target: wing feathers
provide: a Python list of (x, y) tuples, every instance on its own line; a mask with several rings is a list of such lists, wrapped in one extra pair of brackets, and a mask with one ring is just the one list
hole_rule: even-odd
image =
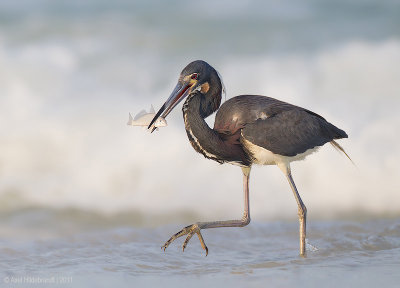
[(331, 126), (335, 127), (325, 120), (300, 109), (285, 111), (263, 120), (260, 119), (253, 123), (246, 125), (242, 131), (243, 137), (249, 141), (276, 154), (287, 156), (294, 156), (303, 152), (331, 141), (336, 138), (336, 134), (331, 132)]

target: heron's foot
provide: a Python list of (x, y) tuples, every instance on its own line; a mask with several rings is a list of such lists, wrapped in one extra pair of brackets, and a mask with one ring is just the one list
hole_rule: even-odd
[(202, 247), (206, 252), (206, 257), (208, 254), (208, 249), (201, 234), (199, 224), (193, 224), (184, 228), (180, 231), (173, 235), (161, 248), (165, 251), (168, 246), (176, 239), (184, 235), (188, 235), (187, 236), (182, 246), (182, 251), (184, 251), (189, 241), (195, 233), (198, 237), (200, 241), (200, 243)]

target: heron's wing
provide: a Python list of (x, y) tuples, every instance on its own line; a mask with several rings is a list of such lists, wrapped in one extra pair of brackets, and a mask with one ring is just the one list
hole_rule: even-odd
[(257, 95), (241, 95), (232, 98), (222, 104), (218, 111), (215, 119), (214, 128), (220, 135), (223, 140), (235, 143), (240, 142), (242, 137), (254, 144), (269, 150), (274, 153), (287, 156), (293, 156), (303, 152), (314, 147), (322, 145), (334, 139), (346, 138), (348, 134), (328, 122), (322, 117), (315, 113), (300, 107), (269, 97)]
[(222, 104), (216, 115), (214, 126), (214, 129), (220, 133), (228, 135), (233, 135), (240, 129), (251, 123), (253, 123), (259, 119), (265, 119), (273, 115), (283, 111), (290, 110), (297, 107), (288, 103), (269, 97), (257, 95), (241, 95), (232, 98)]
[(256, 145), (264, 148), (276, 154), (287, 156), (294, 156), (304, 152), (309, 149), (315, 148), (335, 139), (347, 137), (346, 133), (328, 122), (324, 119), (315, 113), (299, 108), (286, 111), (283, 111), (265, 119), (259, 119), (253, 123), (249, 123), (242, 129), (241, 136), (245, 139)]
[(155, 114), (155, 111), (153, 106), (152, 103), (149, 111), (150, 114)]

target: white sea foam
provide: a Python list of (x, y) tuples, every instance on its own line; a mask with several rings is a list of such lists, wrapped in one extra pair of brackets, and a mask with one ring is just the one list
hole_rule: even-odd
[[(125, 124), (127, 112), (153, 103), (159, 107), (167, 97), (185, 63), (156, 62), (152, 56), (144, 54), (142, 59), (128, 53), (118, 56), (108, 55), (108, 45), (100, 41), (104, 47), (97, 48), (97, 64), (91, 63), (90, 55), (79, 40), (65, 43), (54, 41), (33, 43), (28, 46), (12, 47), (6, 43), (0, 44), (0, 127), (2, 134), (0, 141), (0, 197), (3, 208), (37, 204), (49, 207), (80, 207), (111, 213), (122, 211), (137, 211), (152, 214), (187, 212), (198, 214), (204, 219), (241, 217), (242, 211), (242, 179), (240, 169), (229, 165), (221, 165), (205, 159), (193, 151), (186, 138), (180, 109), (176, 109), (169, 117), (169, 127), (149, 135), (141, 130), (128, 129)], [(397, 164), (400, 159), (399, 137), (396, 132), (400, 127), (399, 105), (400, 77), (400, 41), (388, 40), (380, 43), (361, 42), (347, 42), (338, 47), (322, 49), (313, 54), (294, 52), (268, 56), (240, 57), (227, 56), (214, 64), (224, 78), (230, 96), (246, 93), (264, 94), (308, 108), (324, 116), (329, 121), (348, 132), (350, 139), (339, 141), (357, 164), (357, 168), (327, 145), (306, 161), (293, 164), (294, 178), (312, 217), (336, 217), (346, 214), (363, 213), (376, 215), (399, 214), (400, 206), (398, 171)], [(274, 167), (254, 167), (251, 177), (251, 210), (253, 218), (294, 218), (297, 212), (296, 205), (288, 184), (279, 170)]]

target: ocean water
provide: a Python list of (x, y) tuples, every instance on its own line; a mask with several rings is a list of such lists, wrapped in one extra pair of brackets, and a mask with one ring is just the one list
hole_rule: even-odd
[[(0, 2), (0, 247), (2, 254), (0, 287), (61, 285), (77, 287), (146, 284), (173, 286), (185, 281), (194, 287), (202, 285), (243, 287), (336, 286), (395, 287), (399, 280), (400, 230), (399, 138), (400, 118), (400, 3), (396, 1), (273, 1), (150, 1), (7, 1)], [(169, 126), (152, 134), (138, 128), (126, 126), (129, 112), (135, 113), (153, 104), (156, 111), (170, 94), (183, 67), (194, 59), (205, 59), (222, 74), (228, 98), (245, 93), (268, 95), (315, 111), (348, 133), (350, 138), (339, 141), (357, 166), (327, 145), (304, 161), (292, 163), (293, 176), (308, 210), (308, 240), (319, 250), (309, 252), (305, 260), (298, 256), (297, 206), (285, 178), (277, 167), (254, 167), (251, 172), (250, 195), (251, 225), (238, 229), (214, 229), (202, 232), (211, 253), (206, 258), (194, 236), (183, 255), (180, 250), (182, 240), (174, 242), (165, 253), (160, 250), (161, 245), (174, 233), (192, 222), (240, 218), (242, 214), (242, 175), (237, 167), (215, 163), (194, 152), (187, 139), (180, 109), (176, 108), (167, 119)], [(214, 115), (206, 119), (212, 127)]]
[[(181, 228), (174, 224), (155, 227), (119, 225), (109, 218), (99, 223), (98, 215), (75, 216), (69, 211), (67, 217), (61, 213), (26, 211), (21, 216), (5, 217), (9, 229), (2, 232), (0, 269), (2, 273), (2, 287), (47, 287), (51, 286), (72, 287), (122, 287), (143, 285), (147, 287), (172, 287), (186, 285), (197, 288), (208, 284), (212, 287), (228, 286), (233, 287), (297, 287), (376, 287), (383, 284), (387, 287), (397, 287), (399, 282), (400, 226), (398, 219), (358, 221), (312, 221), (309, 226), (307, 258), (298, 257), (298, 244), (297, 223), (281, 221), (256, 222), (242, 229), (221, 229), (205, 230), (203, 234), (210, 253), (206, 258), (196, 236), (192, 239), (185, 251), (181, 251), (182, 240), (172, 243), (164, 253), (160, 248), (160, 240), (167, 240), (171, 232)], [(77, 225), (77, 218), (85, 219)], [(47, 216), (54, 216), (48, 221)]]

